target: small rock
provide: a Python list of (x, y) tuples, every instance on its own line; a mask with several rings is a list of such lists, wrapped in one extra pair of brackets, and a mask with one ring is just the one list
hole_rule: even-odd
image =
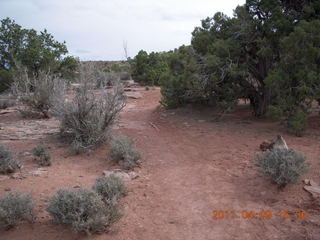
[(7, 191), (11, 191), (11, 188), (6, 188), (3, 190)]
[(27, 177), (25, 174), (20, 173), (16, 173), (10, 176), (12, 177), (10, 178), (15, 179), (23, 179)]
[(37, 168), (39, 169), (29, 172), (29, 174), (34, 176), (38, 176), (42, 174), (47, 172), (47, 169), (43, 168)]
[(73, 188), (81, 188), (81, 186), (80, 185), (77, 185), (73, 186)]
[(25, 151), (20, 154), (25, 157), (30, 156), (33, 154), (28, 151)]
[(113, 169), (115, 170), (107, 171), (103, 171), (104, 176), (107, 177), (113, 174), (114, 175), (118, 177), (124, 181), (127, 181), (135, 179), (139, 177), (139, 175), (135, 172), (134, 171), (128, 172), (128, 173), (121, 169)]
[(125, 95), (129, 98), (135, 99), (139, 99), (143, 97), (141, 93), (137, 92), (126, 92)]
[(265, 151), (269, 149), (273, 149), (272, 148), (274, 144), (272, 141), (267, 140), (263, 141), (260, 145), (260, 149), (261, 151)]

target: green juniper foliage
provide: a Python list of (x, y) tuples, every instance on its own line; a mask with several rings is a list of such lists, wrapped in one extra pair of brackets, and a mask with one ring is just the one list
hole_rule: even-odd
[(208, 104), (220, 108), (222, 112), (231, 111), (240, 98), (249, 99), (254, 115), (258, 117), (270, 116), (275, 120), (287, 120), (288, 129), (297, 136), (301, 136), (306, 127), (306, 118), (312, 103), (320, 98), (320, 4), (318, 0), (303, 1), (247, 0), (245, 4), (236, 8), (232, 17), (219, 12), (201, 21), (201, 26), (195, 28), (192, 34), (191, 46), (184, 46), (166, 53), (152, 54), (161, 60), (161, 66), (167, 65), (164, 69), (154, 64), (150, 67), (156, 75), (149, 74), (151, 54), (141, 51), (133, 60), (134, 71), (133, 78), (143, 82), (154, 81), (151, 79), (160, 79), (161, 90), (163, 97), (161, 103), (167, 107), (178, 107), (185, 104), (192, 103)]

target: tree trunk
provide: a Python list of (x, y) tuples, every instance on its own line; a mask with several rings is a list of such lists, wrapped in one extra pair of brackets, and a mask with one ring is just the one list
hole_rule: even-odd
[(251, 106), (252, 106), (254, 116), (259, 117), (263, 117), (267, 112), (268, 107), (271, 103), (270, 90), (265, 87), (264, 87), (262, 91), (261, 92), (257, 92), (252, 96), (249, 97)]

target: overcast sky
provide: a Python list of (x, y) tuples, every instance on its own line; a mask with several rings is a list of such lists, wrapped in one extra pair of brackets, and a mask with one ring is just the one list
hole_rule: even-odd
[(200, 20), (213, 15), (216, 11), (221, 11), (231, 16), (236, 6), (244, 4), (245, 0), (0, 0), (0, 18), (10, 17), (25, 28), (33, 28), (40, 31), (46, 28), (59, 41), (65, 41), (71, 55), (78, 56), (82, 60), (119, 60), (124, 59), (123, 43), (126, 42), (129, 56), (134, 57), (141, 48), (147, 51), (166, 51), (177, 47), (183, 44), (188, 45), (191, 39), (191, 33), (195, 27), (200, 25)]

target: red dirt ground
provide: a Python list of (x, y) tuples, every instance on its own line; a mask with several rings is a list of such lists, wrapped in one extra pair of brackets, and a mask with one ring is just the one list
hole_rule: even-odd
[[(309, 178), (320, 183), (320, 135), (319, 128), (309, 129), (305, 137), (299, 138), (286, 134), (283, 125), (263, 120), (253, 120), (246, 106), (241, 106), (235, 113), (225, 116), (222, 121), (216, 122), (208, 109), (198, 108), (194, 111), (189, 108), (166, 111), (159, 105), (160, 95), (159, 89), (141, 92), (144, 98), (134, 100), (130, 99), (126, 108), (121, 115), (118, 129), (113, 132), (131, 136), (143, 156), (141, 169), (136, 169), (140, 177), (128, 183), (129, 194), (120, 202), (125, 215), (107, 234), (95, 235), (91, 239), (100, 240), (108, 239), (117, 240), (185, 240), (189, 239), (202, 240), (219, 239), (223, 240), (236, 239), (246, 240), (267, 239), (286, 239), (290, 240), (311, 239), (320, 239), (320, 227), (319, 208), (314, 202), (308, 192), (304, 191), (302, 183), (279, 190), (274, 184), (259, 173), (255, 164), (255, 154), (259, 149), (259, 145), (263, 140), (271, 139), (278, 134), (282, 134), (290, 147), (304, 153), (310, 166), (310, 171), (302, 178)], [(58, 141), (58, 137), (50, 136), (43, 141), (51, 147), (53, 158), (53, 165), (48, 168), (48, 172), (38, 176), (30, 176), (22, 180), (8, 179), (0, 182), (0, 195), (4, 196), (6, 188), (16, 189), (25, 192), (32, 192), (37, 204), (38, 219), (35, 224), (22, 223), (14, 229), (0, 232), (0, 239), (20, 240), (66, 240), (87, 239), (87, 237), (73, 233), (68, 227), (53, 225), (44, 209), (46, 205), (45, 197), (53, 194), (59, 189), (78, 185), (91, 188), (96, 178), (102, 176), (102, 171), (119, 167), (110, 164), (107, 145), (102, 146), (92, 153), (73, 156), (68, 156), (68, 147)], [(214, 210), (234, 210), (239, 217), (245, 210), (259, 213), (263, 210), (275, 212), (270, 219), (261, 219), (227, 218), (215, 220), (211, 219)], [(0, 140), (16, 152), (29, 151), (35, 146), (39, 144), (41, 140), (6, 141)], [(21, 156), (24, 167), (23, 172), (38, 168), (31, 157)], [(11, 113), (0, 117), (0, 122), (22, 120), (17, 113)], [(298, 210), (305, 210), (309, 216), (300, 220), (294, 213)], [(289, 218), (285, 219), (278, 215), (279, 211), (289, 211)], [(319, 118), (312, 118), (313, 123), (319, 122)]]

